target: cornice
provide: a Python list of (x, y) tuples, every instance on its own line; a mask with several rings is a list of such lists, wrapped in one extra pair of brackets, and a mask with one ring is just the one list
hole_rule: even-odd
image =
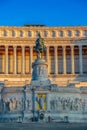
[[(62, 45), (66, 46), (81, 45), (87, 45), (87, 39), (80, 39), (74, 38), (70, 39), (66, 38), (60, 38), (62, 39), (58, 38), (60, 39), (56, 38), (46, 38), (45, 40), (44, 38), (44, 43), (48, 46), (62, 46)], [(20, 46), (18, 45), (23, 46), (34, 46), (35, 44), (36, 38), (30, 38), (32, 39), (26, 38), (0, 38), (0, 45), (5, 45), (3, 46), (7, 45), (10, 46), (8, 45), (12, 46), (16, 45), (14, 46)]]
[(49, 30), (59, 30), (64, 29), (62, 30), (66, 29), (64, 30), (71, 29), (87, 29), (87, 26), (49, 26), (37, 27), (33, 26), (35, 27), (31, 26), (29, 27), (21, 26), (0, 26), (0, 29), (12, 29), (10, 30), (14, 29), (18, 30), (22, 29), (27, 30), (40, 30), (38, 29), (42, 30), (46, 30), (44, 29)]
[[(60, 38), (56, 37), (54, 38), (44, 38), (44, 41), (87, 41), (87, 36), (86, 38), (82, 37), (81, 39), (81, 37), (77, 38), (74, 37), (70, 38), (64, 38), (66, 37)], [(7, 37), (8, 38), (2, 37), (1, 36), (0, 41), (36, 41), (36, 38), (21, 38), (17, 37), (13, 38)]]

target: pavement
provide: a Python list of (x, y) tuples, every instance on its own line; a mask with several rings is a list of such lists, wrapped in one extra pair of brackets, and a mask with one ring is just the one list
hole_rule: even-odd
[(87, 124), (85, 123), (0, 123), (0, 130), (87, 130)]

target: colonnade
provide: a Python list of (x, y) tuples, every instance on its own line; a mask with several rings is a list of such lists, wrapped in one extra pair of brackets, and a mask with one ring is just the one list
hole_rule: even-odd
[[(54, 50), (54, 61), (53, 65), (54, 69), (54, 74), (59, 74), (59, 72), (57, 71), (59, 71), (58, 67), (59, 69), (58, 58), (58, 47), (60, 46), (53, 46)], [(21, 74), (26, 74), (25, 69), (26, 68), (25, 63), (25, 46), (21, 46), (21, 65), (20, 63), (21, 70)], [(18, 74), (17, 69), (17, 46), (13, 46), (13, 74)], [(71, 54), (71, 74), (75, 74), (75, 63), (76, 65), (75, 61), (74, 46), (70, 46)], [(79, 64), (78, 62), (79, 66), (79, 74), (83, 74), (83, 62), (82, 49), (82, 45), (80, 45), (78, 46), (79, 50)], [(61, 46), (62, 48), (63, 64), (63, 74), (67, 74), (66, 67), (67, 67), (66, 60), (66, 51), (67, 53), (66, 48), (66, 46)], [(32, 69), (33, 55), (33, 46), (29, 46), (29, 71), (30, 75), (32, 73)], [(8, 56), (9, 46), (5, 46), (5, 70), (4, 74), (9, 74), (8, 64), (9, 60), (8, 62)], [(47, 48), (45, 58), (48, 63), (48, 73), (50, 74), (51, 71), (49, 59), (50, 55), (49, 54), (50, 50), (50, 46), (47, 46)]]
[[(75, 74), (75, 70), (74, 65), (75, 67), (74, 63), (75, 65), (74, 54), (74, 46), (69, 47), (71, 48), (71, 67), (72, 65), (71, 70), (71, 74)], [(79, 46), (79, 66), (80, 64), (79, 69), (79, 73), (82, 74), (83, 74), (83, 66), (82, 63), (83, 65), (82, 61), (83, 63), (82, 58), (82, 46)], [(66, 71), (66, 46), (62, 46), (63, 50), (63, 74), (67, 74)], [(54, 63), (55, 67), (55, 74), (58, 74), (58, 63), (57, 65), (58, 61), (57, 48), (59, 47), (55, 47), (54, 51), (55, 51), (54, 55), (55, 53), (54, 58), (55, 56), (54, 60), (55, 58), (55, 65)]]

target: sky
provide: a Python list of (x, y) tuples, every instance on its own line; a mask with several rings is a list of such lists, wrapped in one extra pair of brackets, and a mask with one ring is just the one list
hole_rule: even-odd
[(47, 26), (83, 26), (87, 25), (87, 0), (0, 0), (0, 26), (23, 26), (25, 24), (43, 24)]

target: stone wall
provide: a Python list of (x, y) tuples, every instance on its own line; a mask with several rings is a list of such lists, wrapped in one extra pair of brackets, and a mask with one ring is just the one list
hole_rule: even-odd
[[(34, 92), (34, 94), (30, 86), (24, 86), (22, 87), (12, 87), (14, 88), (1, 87), (1, 91), (0, 96), (1, 96), (0, 103), (0, 122), (17, 122), (21, 120), (21, 121), (26, 122), (31, 122), (33, 117), (33, 113), (34, 111), (34, 115), (37, 119), (37, 120), (41, 121), (40, 116), (42, 112), (44, 115), (44, 120), (41, 120), (47, 122), (49, 115), (50, 117), (50, 118), (57, 122), (64, 121), (66, 117), (67, 117), (70, 122), (87, 122), (87, 88), (83, 87), (84, 88), (66, 87), (56, 87), (54, 86), (50, 88), (50, 90), (46, 88), (46, 89), (37, 88)], [(34, 99), (33, 97), (34, 95)], [(76, 120), (77, 119), (79, 120)]]

